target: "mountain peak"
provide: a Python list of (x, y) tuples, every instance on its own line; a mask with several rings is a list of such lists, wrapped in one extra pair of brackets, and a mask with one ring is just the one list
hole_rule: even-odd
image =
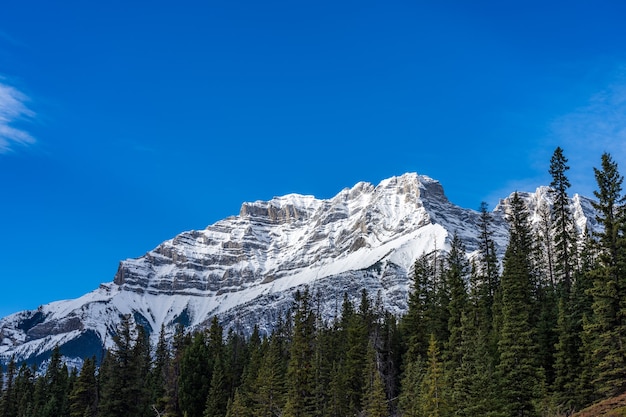
[[(162, 243), (141, 257), (122, 261), (112, 283), (108, 283), (76, 300), (61, 301), (42, 306), (39, 310), (21, 312), (0, 320), (0, 356), (7, 358), (14, 354), (19, 358), (35, 361), (45, 356), (58, 344), (66, 356), (86, 357), (109, 345), (121, 316), (129, 314), (155, 338), (162, 324), (170, 334), (178, 323), (192, 330), (205, 328), (216, 315), (224, 325), (248, 332), (256, 324), (262, 332), (269, 332), (279, 316), (290, 307), (294, 290), (309, 285), (321, 298), (320, 308), (325, 317), (332, 318), (345, 293), (356, 300), (364, 288), (371, 295), (378, 295), (388, 310), (397, 314), (405, 312), (414, 261), (421, 254), (446, 248), (453, 233), (458, 234), (465, 243), (469, 257), (479, 247), (478, 212), (458, 207), (447, 200), (440, 182), (414, 172), (382, 180), (377, 186), (362, 181), (328, 199), (318, 199), (311, 195), (290, 194), (269, 200), (243, 203), (239, 214), (219, 221), (202, 230), (188, 231)], [(494, 210), (493, 234), (499, 253), (503, 253), (508, 234), (503, 212)], [(583, 225), (591, 206), (581, 199), (573, 202), (578, 224)]]

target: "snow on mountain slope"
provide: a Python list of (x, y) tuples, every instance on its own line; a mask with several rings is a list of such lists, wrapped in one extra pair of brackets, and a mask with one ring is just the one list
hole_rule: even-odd
[[(122, 261), (113, 281), (77, 299), (49, 303), (36, 310), (19, 312), (0, 320), (0, 357), (7, 358), (14, 354), (17, 358), (38, 361), (46, 357), (57, 343), (66, 357), (77, 357), (98, 354), (112, 343), (112, 335), (123, 314), (130, 314), (150, 331), (154, 342), (162, 325), (171, 333), (178, 322), (192, 329), (205, 327), (215, 314), (226, 327), (236, 327), (247, 333), (255, 323), (263, 331), (270, 331), (278, 316), (289, 308), (294, 290), (307, 284), (320, 297), (324, 314), (331, 319), (345, 292), (356, 299), (363, 288), (372, 296), (379, 296), (388, 310), (398, 314), (405, 312), (412, 266), (416, 258), (423, 253), (447, 248), (449, 238), (456, 232), (463, 239), (469, 254), (477, 250), (479, 213), (453, 205), (447, 199), (438, 181), (411, 173), (382, 181), (377, 187), (363, 181), (327, 200), (294, 194), (243, 204), (239, 215), (221, 220), (203, 230), (184, 232), (138, 258)], [(503, 253), (508, 237), (504, 215), (508, 200), (503, 200), (492, 214), (494, 235), (499, 252)], [(580, 230), (589, 222), (586, 213), (591, 213), (588, 201), (577, 196), (571, 201)], [(522, 195), (533, 213), (550, 198), (545, 187)]]

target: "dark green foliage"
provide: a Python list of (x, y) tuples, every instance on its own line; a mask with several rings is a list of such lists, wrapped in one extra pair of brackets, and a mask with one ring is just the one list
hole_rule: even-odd
[(598, 190), (594, 192), (598, 200), (594, 205), (599, 214), (596, 220), (605, 228), (597, 236), (600, 249), (598, 259), (600, 264), (590, 273), (593, 280), (593, 286), (589, 291), (593, 298), (592, 308), (593, 314), (587, 318), (584, 328), (584, 349), (587, 356), (585, 360), (587, 375), (597, 395), (602, 398), (623, 392), (626, 388), (626, 266), (624, 262), (626, 258), (626, 246), (624, 238), (625, 221), (623, 204), (625, 198), (621, 195), (623, 178), (618, 171), (617, 165), (608, 154), (603, 154), (601, 169), (594, 169)]
[(449, 291), (449, 301), (447, 306), (448, 312), (448, 339), (445, 345), (445, 353), (446, 367), (449, 369), (456, 369), (461, 366), (462, 362), (461, 339), (462, 341), (462, 318), (463, 312), (467, 310), (468, 297), (466, 285), (468, 281), (470, 268), (469, 263), (466, 257), (466, 250), (458, 235), (454, 234), (451, 244), (451, 248), (446, 258), (446, 270), (444, 276), (446, 280)]
[(370, 343), (367, 353), (367, 365), (365, 373), (365, 386), (363, 412), (366, 417), (385, 417), (389, 415), (389, 411), (387, 403), (387, 399), (382, 377), (378, 367), (378, 360), (376, 351)]
[(550, 185), (553, 198), (552, 213), (555, 256), (555, 271), (558, 275), (564, 292), (566, 297), (571, 289), (575, 260), (575, 239), (574, 235), (575, 231), (573, 218), (569, 208), (569, 198), (567, 194), (567, 190), (571, 185), (566, 175), (566, 171), (569, 170), (566, 159), (561, 148), (557, 147), (554, 152), (550, 162), (550, 167), (549, 172), (552, 177), (552, 181)]
[(422, 384), (426, 370), (426, 365), (425, 360), (420, 357), (405, 364), (405, 368), (401, 384), (402, 389), (399, 396), (399, 409), (403, 416), (408, 417), (416, 417), (421, 416), (421, 394)]
[(85, 359), (81, 371), (77, 378), (73, 388), (69, 396), (69, 409), (71, 417), (95, 417), (96, 415), (98, 400), (98, 388), (96, 376), (96, 357)]
[(448, 403), (448, 395), (445, 375), (443, 365), (440, 359), (440, 354), (435, 337), (432, 334), (429, 340), (429, 347), (427, 353), (427, 366), (425, 374), (422, 380), (420, 392), (420, 415), (434, 417), (445, 416), (449, 412)]
[(250, 417), (253, 415), (253, 411), (249, 407), (241, 394), (239, 389), (236, 389), (235, 394), (233, 400), (228, 400), (227, 408), (226, 417)]
[(277, 415), (284, 405), (286, 392), (285, 384), (286, 366), (286, 362), (284, 353), (286, 348), (286, 343), (280, 333), (275, 332), (270, 338), (268, 347), (261, 364), (256, 381), (256, 387), (254, 390), (254, 404), (255, 414), (260, 417), (271, 417)]
[(293, 332), (290, 354), (290, 359), (287, 371), (287, 397), (284, 412), (287, 417), (302, 417), (314, 415), (315, 406), (314, 385), (314, 377), (315, 329), (315, 317), (311, 307), (311, 297), (307, 287), (303, 293), (298, 292), (295, 294)]
[(535, 403), (539, 398), (537, 390), (541, 382), (537, 359), (537, 351), (535, 330), (532, 325), (530, 314), (533, 308), (532, 299), (533, 285), (533, 271), (530, 257), (532, 250), (527, 212), (523, 202), (515, 192), (511, 204), (511, 213), (509, 218), (510, 230), (510, 240), (505, 254), (503, 275), (501, 280), (502, 292), (502, 325), (498, 347), (500, 361), (497, 367), (497, 373), (500, 383), (500, 391), (507, 416), (536, 416)]
[(35, 373), (35, 369), (29, 367), (26, 363), (22, 363), (15, 379), (15, 391), (17, 408), (19, 416), (26, 415), (32, 415), (41, 410), (36, 410), (34, 399)]
[(212, 376), (213, 366), (204, 333), (196, 333), (193, 337), (191, 344), (188, 348), (184, 349), (180, 363), (180, 376), (178, 382), (178, 396), (181, 411), (189, 417), (201, 417), (204, 410)]
[(171, 363), (170, 350), (165, 335), (165, 328), (162, 324), (156, 349), (153, 366), (149, 374), (148, 388), (150, 400), (149, 399), (150, 408), (159, 412), (164, 412), (167, 408), (167, 403), (170, 401), (167, 390), (167, 384), (170, 377)]
[(68, 395), (71, 389), (70, 380), (67, 367), (62, 361), (62, 357), (58, 345), (53, 351), (49, 360), (46, 365), (46, 371), (42, 376), (33, 381), (34, 375), (34, 371), (22, 364), (15, 380), (15, 389), (14, 393), (18, 411), (18, 416), (25, 415), (50, 416), (67, 416), (69, 413), (69, 408)]
[(551, 285), (541, 282), (535, 292), (536, 299), (534, 300), (535, 307), (533, 310), (538, 319), (529, 318), (536, 329), (537, 355), (537, 365), (542, 369), (545, 379), (545, 384), (552, 385), (555, 379), (554, 360), (556, 353), (556, 347), (559, 341), (558, 326), (558, 313), (559, 298), (556, 291)]
[(428, 347), (430, 334), (434, 334), (437, 340), (448, 340), (448, 326), (449, 312), (447, 304), (448, 295), (446, 289), (446, 284), (442, 278), (443, 268), (439, 253), (435, 251), (427, 254), (422, 254), (415, 262), (414, 266), (415, 270), (412, 290), (409, 295), (407, 314), (402, 319), (400, 326), (406, 346), (407, 361), (412, 361), (420, 357), (425, 357)]
[(210, 386), (203, 415), (203, 417), (221, 417), (225, 416), (229, 396), (227, 390), (227, 385), (223, 360), (219, 352), (214, 359), (214, 364)]
[(129, 416), (146, 416), (149, 409), (149, 398), (147, 394), (145, 382), (148, 378), (148, 370), (150, 366), (148, 341), (142, 327), (134, 327), (129, 316), (124, 316), (114, 338), (115, 347), (108, 351), (101, 367), (100, 378), (100, 397), (98, 412), (98, 417), (113, 417), (122, 415)]
[(366, 293), (363, 292), (358, 312), (347, 317), (346, 330), (346, 352), (344, 364), (344, 371), (346, 379), (346, 392), (350, 410), (354, 413), (358, 413), (361, 409), (361, 403), (364, 387), (364, 371), (366, 363), (366, 358), (368, 339), (372, 313), (370, 308), (370, 304)]

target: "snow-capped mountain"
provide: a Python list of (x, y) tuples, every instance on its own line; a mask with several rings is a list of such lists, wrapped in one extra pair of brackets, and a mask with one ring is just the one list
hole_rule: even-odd
[[(469, 254), (477, 250), (479, 212), (458, 207), (448, 201), (439, 182), (428, 177), (411, 173), (385, 180), (376, 186), (362, 182), (326, 200), (294, 194), (242, 205), (239, 215), (226, 218), (202, 230), (185, 232), (163, 243), (140, 258), (122, 261), (113, 281), (77, 299), (53, 302), (35, 310), (16, 313), (0, 320), (0, 356), (5, 360), (12, 355), (24, 360), (40, 361), (58, 344), (64, 356), (78, 358), (101, 353), (103, 347), (111, 346), (113, 333), (122, 315), (130, 314), (150, 331), (154, 342), (163, 324), (170, 333), (179, 322), (190, 329), (203, 328), (215, 314), (226, 327), (236, 327), (247, 333), (256, 323), (262, 331), (269, 331), (278, 318), (291, 304), (294, 291), (307, 285), (321, 301), (321, 307), (328, 318), (334, 317), (345, 292), (356, 298), (364, 287), (372, 297), (378, 296), (390, 311), (399, 314), (405, 311), (413, 263), (421, 253), (447, 248), (449, 240), (455, 232), (463, 239)], [(508, 199), (504, 199), (492, 213), (494, 237), (499, 252), (503, 253), (509, 236), (504, 217)], [(587, 199), (577, 196), (572, 199), (572, 208), (579, 230), (591, 224), (592, 207)], [(521, 193), (536, 220), (539, 206), (550, 200), (547, 188), (541, 187), (534, 193)]]

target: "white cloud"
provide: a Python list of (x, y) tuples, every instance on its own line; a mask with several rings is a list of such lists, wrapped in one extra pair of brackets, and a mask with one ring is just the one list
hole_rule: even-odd
[(599, 167), (602, 153), (609, 152), (618, 165), (623, 176), (626, 172), (626, 71), (622, 71), (622, 75), (614, 82), (592, 96), (586, 105), (574, 111), (555, 120), (552, 126), (553, 140), (564, 149), (564, 154), (569, 160), (570, 172), (568, 176), (572, 185), (572, 191), (592, 197), (592, 192), (596, 187), (593, 171), (593, 167)]
[(35, 143), (35, 139), (27, 132), (19, 128), (14, 127), (14, 123), (21, 120), (34, 117), (34, 112), (25, 105), (29, 98), (17, 89), (0, 81), (0, 154), (10, 152), (15, 145), (23, 145)]

